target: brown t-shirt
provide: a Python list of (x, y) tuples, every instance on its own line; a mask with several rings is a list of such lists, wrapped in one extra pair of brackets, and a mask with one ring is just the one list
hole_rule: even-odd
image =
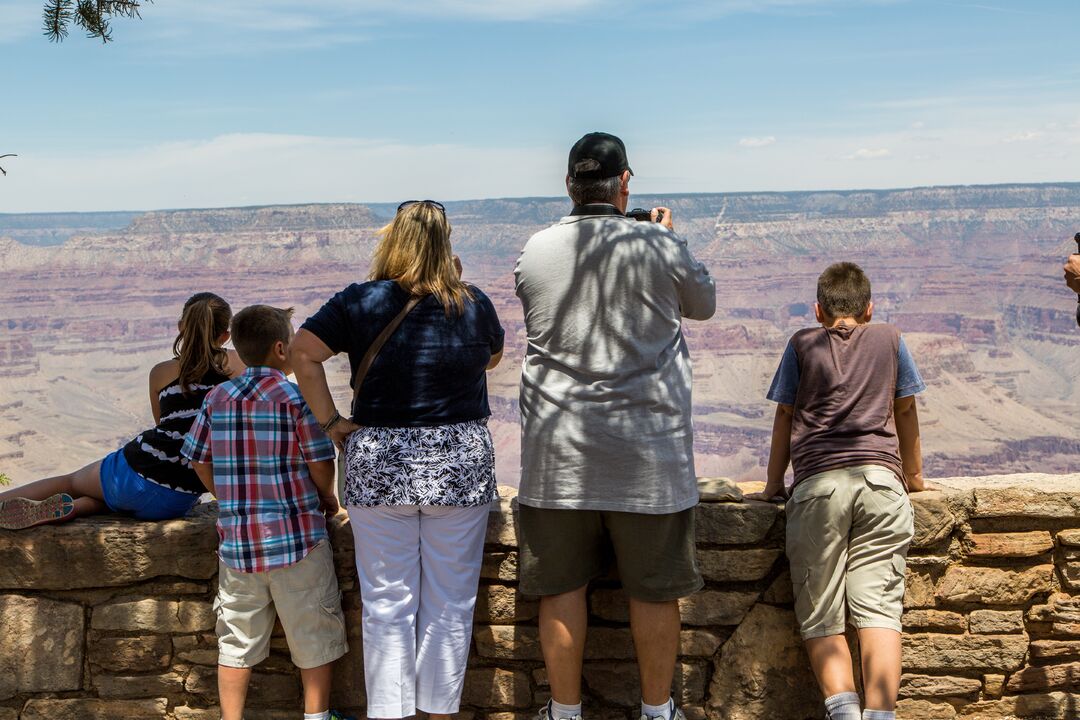
[(796, 484), (807, 477), (832, 469), (871, 464), (888, 467), (903, 481), (903, 474), (893, 412), (894, 400), (898, 395), (897, 381), (901, 342), (899, 329), (886, 324), (863, 324), (831, 328), (817, 327), (796, 332), (789, 343), (798, 361), (798, 384), (794, 399), (791, 439), (791, 456)]

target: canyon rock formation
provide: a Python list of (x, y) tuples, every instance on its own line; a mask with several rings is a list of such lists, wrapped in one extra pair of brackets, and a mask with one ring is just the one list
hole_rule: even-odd
[[(873, 279), (876, 319), (899, 324), (930, 388), (919, 400), (927, 474), (937, 476), (1013, 471), (1074, 472), (1080, 452), (1080, 332), (1073, 318), (1076, 303), (1060, 281), (1062, 258), (1076, 249), (1070, 238), (1080, 227), (1080, 184), (1059, 184), (836, 192), (721, 194), (630, 198), (633, 205), (672, 207), (677, 228), (717, 280), (718, 312), (710, 322), (685, 324), (694, 359), (698, 472), (759, 480), (767, 457), (772, 407), (763, 397), (788, 336), (812, 323), (816, 277), (827, 264), (843, 259), (859, 262)], [(239, 308), (254, 301), (296, 307), (301, 320), (344, 285), (364, 278), (377, 230), (389, 220), (395, 206), (331, 204), (128, 213), (0, 216), (0, 469), (20, 483), (96, 459), (150, 423), (145, 376), (152, 363), (167, 357), (181, 303), (193, 291), (213, 289)], [(500, 482), (515, 484), (518, 464), (517, 377), (526, 339), (512, 278), (514, 259), (528, 237), (569, 210), (565, 198), (526, 198), (447, 203), (455, 248), (465, 264), (465, 276), (492, 296), (507, 331), (507, 353), (490, 382)], [(338, 359), (331, 375), (341, 408), (347, 404), (345, 365)]]

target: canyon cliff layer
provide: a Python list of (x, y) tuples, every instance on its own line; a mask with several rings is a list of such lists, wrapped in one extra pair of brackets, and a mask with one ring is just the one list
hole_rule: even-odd
[[(909, 190), (632, 196), (632, 205), (672, 207), (677, 228), (717, 280), (718, 311), (710, 322), (685, 324), (695, 366), (695, 418), (698, 472), (760, 479), (767, 456), (772, 407), (763, 397), (785, 342), (795, 330), (812, 324), (816, 276), (830, 262), (850, 259), (864, 266), (874, 283), (875, 319), (899, 324), (929, 386), (919, 402), (928, 475), (937, 476), (1009, 471), (1075, 472), (1080, 454), (1080, 334), (1073, 318), (1076, 303), (1060, 281), (1062, 259), (1076, 248), (1070, 239), (1080, 227), (1080, 184), (921, 188)], [(191, 291), (218, 291), (237, 308), (256, 301), (295, 307), (300, 321), (349, 282), (364, 280), (377, 231), (392, 216), (394, 205), (329, 204), (100, 214), (0, 216), (0, 470), (21, 482), (98, 458), (150, 423), (145, 386), (148, 367), (167, 356), (180, 306)], [(465, 277), (492, 296), (507, 331), (506, 359), (490, 378), (500, 481), (515, 483), (518, 459), (516, 384), (526, 339), (512, 278), (514, 259), (529, 236), (569, 211), (569, 202), (558, 197), (447, 202), (454, 246), (465, 264)], [(331, 377), (342, 408), (349, 398), (343, 364), (336, 360)], [(65, 237), (63, 244), (32, 244), (36, 239)]]

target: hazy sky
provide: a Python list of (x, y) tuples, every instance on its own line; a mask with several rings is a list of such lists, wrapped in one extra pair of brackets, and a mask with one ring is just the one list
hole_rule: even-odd
[(711, 192), (1080, 180), (1080, 3), (1076, 0), (686, 0), (160, 0), (144, 8), (142, 21), (116, 21), (115, 42), (104, 46), (75, 32), (59, 46), (41, 36), (39, 0), (0, 0), (0, 151), (20, 154), (0, 162), (0, 212), (130, 209), (337, 201), (390, 201), (418, 197), (445, 199), (562, 194), (567, 149), (582, 133), (600, 128), (625, 138), (638, 192)]

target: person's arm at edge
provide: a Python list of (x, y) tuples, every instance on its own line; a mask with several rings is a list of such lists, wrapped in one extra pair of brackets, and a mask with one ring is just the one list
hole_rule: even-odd
[(1064, 267), (1065, 279), (1067, 286), (1076, 293), (1080, 294), (1080, 254), (1072, 254), (1069, 258)]
[(926, 489), (925, 482), (923, 477), (920, 430), (915, 395), (895, 399), (894, 408), (895, 422), (899, 445), (901, 461), (907, 487), (909, 492), (919, 492)]
[[(337, 411), (333, 397), (329, 389), (323, 363), (335, 354), (317, 335), (302, 328), (296, 335), (289, 348), (289, 358), (296, 380), (304, 399), (317, 421), (321, 424), (328, 422)], [(349, 418), (343, 415), (341, 420), (335, 424), (328, 433), (338, 447), (343, 447), (344, 437), (359, 428)]]
[(486, 366), (486, 370), (491, 370), (498, 366), (503, 357), (505, 346), (505, 331), (501, 324), (496, 311), (490, 299), (485, 295), (481, 295), (481, 303), (480, 308), (485, 316), (486, 328), (491, 337), (490, 354), (489, 360)]
[(216, 489), (214, 484), (213, 469), (212, 463), (204, 463), (191, 461), (191, 466), (208, 492), (217, 497)]
[(160, 393), (176, 376), (179, 366), (177, 360), (168, 360), (156, 364), (150, 371), (148, 378), (150, 404), (155, 426), (160, 422)]
[(772, 437), (767, 472), (767, 480), (765, 488), (762, 492), (748, 495), (747, 499), (758, 499), (768, 501), (785, 496), (784, 478), (790, 461), (790, 447), (793, 412), (793, 406), (778, 402), (774, 418)]
[(306, 464), (312, 480), (318, 491), (324, 513), (329, 516), (336, 515), (340, 508), (336, 493), (335, 481), (336, 465), (335, 460), (322, 460), (320, 461), (307, 461)]
[[(678, 235), (674, 235), (679, 245), (676, 274), (677, 289), (681, 316), (689, 319), (702, 321), (713, 317), (716, 307), (716, 294), (715, 283), (704, 264), (694, 258), (690, 252), (686, 241)], [(657, 208), (652, 212), (663, 211), (663, 225), (674, 232), (671, 217), (671, 211), (667, 208)]]
[(300, 401), (293, 405), (296, 439), (310, 477), (317, 491), (322, 511), (328, 516), (336, 515), (340, 508), (335, 487), (336, 465), (335, 461), (336, 455), (335, 446), (330, 438), (321, 428), (317, 420), (305, 402)]

